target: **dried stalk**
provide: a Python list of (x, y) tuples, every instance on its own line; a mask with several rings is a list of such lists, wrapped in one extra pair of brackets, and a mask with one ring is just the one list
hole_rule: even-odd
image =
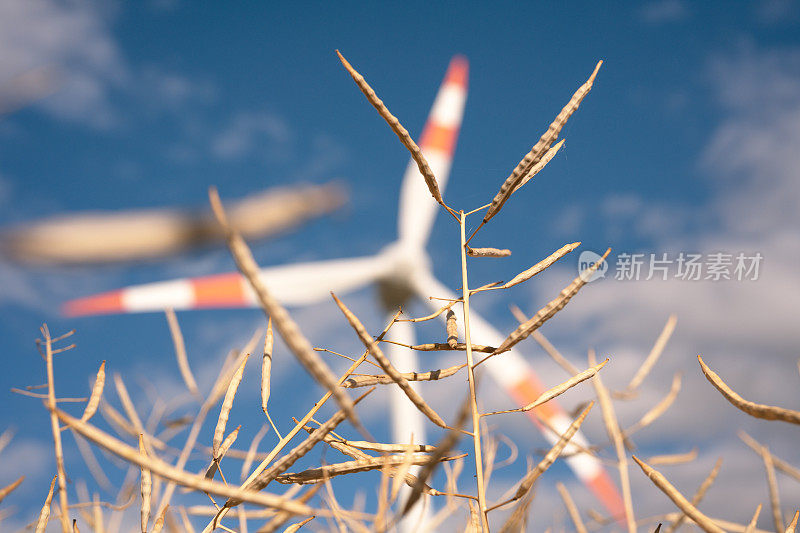
[(156, 457), (142, 455), (135, 449), (89, 424), (72, 417), (59, 409), (54, 409), (55, 413), (60, 420), (71, 429), (79, 433), (88, 439), (130, 463), (137, 466), (147, 468), (152, 474), (196, 490), (206, 492), (263, 506), (286, 510), (298, 514), (311, 514), (315, 512), (323, 512), (284, 498), (275, 495), (232, 487), (219, 482), (208, 480), (202, 477), (177, 468)]
[(581, 518), (578, 510), (567, 489), (562, 482), (557, 482), (556, 487), (562, 499), (574, 525), (577, 533), (587, 533), (586, 528)]
[(220, 457), (220, 448), (223, 440), (226, 427), (237, 391), (242, 379), (245, 366), (249, 357), (248, 353), (243, 359), (231, 379), (228, 385), (223, 403), (221, 407), (220, 411), (213, 435), (212, 450), (213, 458), (217, 461)]
[(50, 486), (49, 491), (44, 504), (41, 510), (36, 526), (35, 533), (44, 533), (48, 523), (50, 514), (50, 510), (55, 484), (58, 476), (55, 476), (52, 480)]
[[(702, 483), (692, 498), (691, 504), (696, 507), (701, 502), (707, 491), (716, 479), (722, 464), (722, 458), (719, 458), (716, 462), (712, 470)], [(672, 533), (678, 529), (685, 521), (688, 516), (684, 513), (680, 513), (682, 514), (669, 525), (665, 533)]]
[(216, 190), (212, 188), (209, 192), (210, 201), (216, 218), (225, 231), (229, 248), (240, 271), (248, 281), (255, 294), (266, 316), (273, 319), (276, 327), (289, 348), (299, 361), (314, 379), (330, 392), (339, 405), (356, 428), (362, 428), (354, 409), (352, 399), (338, 387), (334, 375), (321, 358), (314, 352), (313, 348), (284, 308), (267, 289), (260, 277), (258, 267), (249, 248), (239, 233), (228, 224), (222, 205)]
[(561, 291), (560, 295), (537, 312), (534, 316), (514, 330), (489, 357), (485, 358), (482, 362), (495, 355), (509, 350), (515, 345), (529, 336), (529, 335), (563, 308), (588, 281), (593, 274), (611, 252), (609, 248), (602, 257), (591, 266), (586, 269), (565, 288)]
[(761, 450), (761, 454), (764, 464), (767, 477), (772, 514), (776, 533), (781, 533), (784, 528), (784, 523), (781, 508), (780, 496), (775, 475), (774, 465), (768, 448), (765, 445)]
[[(770, 454), (774, 465), (777, 469), (798, 481), (800, 481), (800, 470), (785, 461), (782, 460), (774, 455)], [(761, 456), (763, 446), (752, 438), (752, 437), (742, 430), (740, 430), (738, 434), (741, 439), (752, 449)]]
[(17, 480), (6, 486), (0, 489), (0, 503), (13, 491), (22, 483), (26, 476), (22, 475)]
[(714, 372), (704, 363), (701, 356), (697, 355), (702, 371), (710, 383), (733, 405), (742, 411), (754, 417), (769, 420), (777, 420), (794, 424), (800, 424), (800, 412), (778, 407), (760, 404), (745, 400), (735, 392)]
[(644, 414), (639, 421), (623, 432), (623, 437), (626, 439), (636, 432), (650, 425), (664, 413), (674, 402), (681, 388), (681, 373), (676, 373), (673, 378), (670, 390), (667, 395), (652, 408)]
[[(618, 461), (618, 468), (622, 490), (626, 521), (629, 533), (636, 533), (635, 520), (633, 511), (627, 458), (624, 445), (623, 438), (609, 392), (603, 383), (599, 374), (595, 374), (593, 382), (601, 409), (605, 426), (610, 439), (614, 445)], [(596, 364), (594, 350), (589, 350), (589, 365)]]
[(94, 385), (93, 385), (90, 397), (83, 414), (81, 418), (82, 421), (88, 421), (96, 412), (100, 402), (105, 382), (105, 360), (103, 360), (97, 373)]
[(755, 531), (757, 522), (762, 509), (762, 505), (763, 504), (759, 503), (752, 517), (745, 530), (745, 533), (752, 533)]
[(365, 80), (363, 76), (358, 73), (342, 55), (337, 49), (336, 52), (338, 57), (368, 101), (374, 106), (380, 115), (388, 124), (411, 154), (418, 167), (433, 198), (441, 205), (446, 207), (435, 177), (426, 160), (421, 150), (414, 141), (408, 132), (402, 125), (397, 118), (390, 113), (388, 109)]
[(672, 500), (674, 504), (698, 525), (702, 529), (708, 533), (724, 533), (724, 530), (717, 525), (712, 519), (702, 513), (694, 506), (659, 472), (640, 460), (636, 456), (632, 456), (633, 460), (640, 466), (642, 470), (654, 484)]
[(568, 380), (542, 393), (537, 399), (525, 406), (516, 409), (492, 412), (483, 414), (482, 416), (487, 416), (506, 413), (521, 412), (527, 412), (551, 400), (577, 385), (593, 377), (609, 362), (608, 358), (602, 362), (577, 374)]
[(188, 390), (196, 398), (201, 398), (197, 385), (189, 364), (184, 340), (177, 318), (173, 309), (167, 308), (165, 312), (170, 332), (174, 346), (178, 365), (181, 375)]
[(583, 423), (594, 404), (592, 401), (583, 411), (563, 434), (556, 443), (537, 465), (524, 476), (515, 493), (512, 497), (493, 506), (489, 511), (499, 508), (522, 498), (531, 491), (534, 484), (537, 480), (556, 460)]
[(666, 323), (649, 354), (641, 366), (637, 371), (626, 388), (626, 393), (634, 393), (652, 369), (661, 355), (675, 328), (677, 321), (677, 316), (673, 314), (668, 319)]
[[(141, 522), (141, 533), (147, 533), (151, 506), (152, 479), (150, 470), (145, 466), (141, 466), (141, 473), (140, 487), (141, 497), (141, 506), (140, 510)], [(139, 453), (146, 458), (147, 454), (145, 447), (143, 436), (139, 435)]]
[(484, 217), (481, 225), (485, 224), (499, 211), (510, 196), (518, 187), (531, 168), (542, 159), (558, 136), (565, 123), (578, 107), (585, 96), (591, 89), (594, 80), (603, 61), (599, 61), (589, 79), (576, 91), (568, 103), (561, 111), (548, 129), (525, 157), (521, 160), (501, 187)]
[[(407, 381), (433, 381), (443, 379), (453, 375), (466, 366), (466, 364), (461, 364), (455, 366), (442, 369), (419, 373), (415, 372), (403, 373), (398, 374)], [(396, 382), (388, 375), (362, 375), (349, 378), (341, 385), (346, 388), (354, 388), (384, 384), (391, 384)]]
[(509, 257), (512, 252), (508, 249), (486, 248), (472, 248), (468, 246), (466, 248), (466, 252), (468, 256), (478, 258), (498, 258)]
[(556, 262), (579, 246), (581, 242), (575, 242), (562, 247), (544, 259), (517, 275), (509, 281), (501, 286), (504, 290), (524, 282), (530, 279), (550, 267)]
[[(466, 351), (467, 345), (464, 343), (457, 343), (455, 348), (446, 343), (432, 343), (413, 345), (409, 345), (389, 340), (382, 340), (382, 342), (398, 345), (417, 351)], [(491, 354), (497, 349), (494, 347), (482, 345), (472, 344), (471, 348), (473, 352), (487, 353)]]
[(653, 456), (648, 460), (648, 464), (653, 465), (670, 465), (681, 464), (693, 461), (698, 457), (698, 449), (696, 447), (689, 452), (681, 454), (673, 454)]
[[(52, 341), (49, 330), (46, 324), (42, 324), (41, 331), (44, 339), (45, 347), (48, 392), (48, 396), (46, 405), (50, 411), (51, 428), (54, 441), (54, 448), (58, 475), (57, 476), (59, 491), (60, 513), (60, 521), (62, 533), (69, 533), (70, 526), (69, 522), (68, 513), (69, 505), (68, 501), (61, 434), (57, 417), (53, 413), (57, 406), (54, 385), (53, 352)], [(49, 501), (46, 505), (49, 513)]]
[(800, 511), (796, 511), (794, 515), (792, 520), (785, 530), (785, 533), (795, 533), (798, 522), (798, 520), (800, 517)]
[(469, 387), (470, 406), (472, 418), (472, 429), (475, 458), (475, 464), (477, 488), (480, 517), (481, 531), (489, 532), (486, 497), (486, 488), (483, 470), (483, 458), (481, 446), (480, 413), (478, 409), (474, 369), (470, 323), (470, 297), (467, 267), (467, 258), (466, 225), (464, 211), (460, 211), (459, 215), (460, 229), (462, 289), (463, 310), (466, 351), (466, 357)]
[(398, 386), (419, 411), (423, 413), (433, 423), (440, 427), (446, 428), (447, 426), (443, 419), (427, 404), (419, 393), (411, 387), (408, 381), (394, 367), (389, 360), (383, 353), (379, 347), (377, 342), (371, 337), (357, 317), (332, 293), (334, 300), (369, 352), (387, 374)]

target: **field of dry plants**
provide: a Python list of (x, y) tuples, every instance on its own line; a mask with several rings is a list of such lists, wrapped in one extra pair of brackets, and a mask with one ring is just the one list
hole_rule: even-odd
[[(698, 453), (642, 458), (634, 454), (634, 433), (654, 423), (671, 407), (681, 388), (681, 376), (676, 374), (668, 394), (655, 405), (643, 407), (641, 419), (630, 427), (620, 427), (613, 402), (634, 401), (676, 327), (676, 317), (671, 318), (624, 390), (611, 391), (603, 384), (603, 373), (614, 364), (613, 357), (599, 362), (590, 350), (587, 364), (567, 361), (538, 330), (576, 296), (611, 250), (566, 286), (555, 298), (529, 318), (518, 311), (519, 326), (497, 347), (474, 344), (470, 332), (470, 304), (484, 292), (510, 289), (529, 280), (574, 250), (580, 243), (568, 244), (507, 281), (471, 288), (468, 267), (472, 261), (491, 261), (512, 253), (508, 250), (469, 245), (509, 200), (555, 156), (565, 141), (557, 142), (562, 128), (590, 91), (601, 62), (485, 206), (464, 209), (446, 204), (424, 154), (363, 78), (340, 54), (339, 58), (357, 85), (411, 154), (430, 193), (460, 231), (461, 279), (449, 282), (461, 287), (459, 300), (442, 300), (440, 311), (424, 317), (406, 317), (400, 308), (383, 330), (370, 332), (338, 296), (332, 295), (353, 333), (364, 345), (363, 353), (347, 356), (313, 347), (293, 319), (259, 278), (257, 264), (236, 227), (229, 225), (216, 190), (209, 191), (211, 204), (239, 270), (248, 281), (266, 317), (266, 338), (253, 338), (243, 350), (232, 354), (221, 366), (212, 390), (199, 390), (174, 312), (166, 313), (183, 382), (196, 403), (184, 418), (168, 419), (164, 407), (172, 399), (166, 396), (148, 415), (136, 410), (121, 376), (101, 362), (88, 398), (67, 397), (84, 393), (77, 383), (57, 383), (54, 363), (70, 357), (70, 332), (59, 336), (42, 327), (38, 347), (46, 367), (47, 383), (18, 391), (43, 401), (52, 429), (56, 469), (49, 487), (41, 487), (42, 507), (38, 517), (30, 517), (30, 529), (72, 531), (288, 531), (303, 529), (358, 531), (416, 530), (407, 518), (416, 505), (435, 509), (425, 531), (541, 531), (528, 512), (543, 473), (564, 455), (589, 454), (613, 471), (624, 502), (619, 516), (577, 508), (563, 483), (556, 486), (575, 531), (669, 531), (696, 526), (707, 532), (735, 531), (754, 532), (761, 507), (755, 509), (750, 524), (738, 524), (702, 513), (702, 497), (712, 488), (720, 463), (710, 472), (698, 472), (698, 490), (684, 496), (670, 482), (669, 465), (693, 461)], [(495, 502), (486, 497), (501, 437), (488, 427), (492, 416), (539, 416), (545, 431), (557, 431), (547, 423), (548, 402), (575, 387), (593, 387), (596, 399), (572, 413), (572, 424), (555, 438), (552, 448), (531, 461), (526, 473)], [(531, 336), (564, 370), (569, 378), (540, 393), (528, 406), (505, 411), (481, 411), (481, 364), (498, 357)], [(368, 402), (375, 387), (399, 387), (427, 421), (443, 430), (437, 443), (376, 443), (358, 416), (358, 404)], [(407, 349), (425, 351), (455, 351), (463, 354), (463, 363), (450, 368), (400, 373), (381, 349), (385, 336), (398, 321), (417, 323), (446, 317), (440, 337)], [(321, 387), (317, 403), (287, 414), (269, 411), (274, 334), (280, 336), (292, 354)], [(261, 357), (261, 408), (279, 439), (272, 447), (263, 444), (264, 430), (250, 442), (236, 441), (240, 429), (227, 426), (248, 357)], [(82, 455), (97, 478), (107, 469), (128, 469), (115, 502), (89, 494), (86, 483), (70, 477), (70, 465), (64, 463), (63, 432), (74, 432)], [(769, 509), (776, 533), (795, 531), (799, 515), (782, 516), (775, 475), (788, 475), (800, 482), (800, 470), (774, 456), (752, 436), (740, 435), (764, 464), (769, 483)], [(730, 403), (732, 414), (800, 425), (800, 412), (744, 400), (698, 357), (699, 368), (685, 368), (684, 372), (701, 372)], [(410, 385), (410, 381), (462, 380), (465, 384), (457, 417), (447, 421)], [(674, 512), (659, 516), (639, 516), (630, 486), (631, 476), (647, 476), (674, 505)], [(346, 508), (338, 502), (335, 489), (341, 476), (357, 476), (361, 486), (377, 495), (377, 506)], [(609, 446), (582, 446), (570, 441), (588, 417), (601, 417), (607, 430)], [(305, 456), (324, 447), (333, 448), (326, 462), (301, 470), (294, 466)], [(353, 362), (344, 374), (335, 376), (325, 358), (340, 356)], [(103, 396), (108, 370), (121, 405), (115, 406)], [(0, 507), (25, 479), (21, 478), (0, 489)], [(291, 416), (295, 427), (281, 436), (272, 420), (287, 421)], [(98, 448), (121, 461), (98, 459)], [(203, 456), (203, 471), (187, 468)], [(0, 458), (9, 438), (8, 432), (0, 438)], [(198, 439), (214, 427), (211, 443)], [(460, 322), (466, 334), (460, 339), (456, 323)], [(106, 422), (97, 422), (99, 411)]]

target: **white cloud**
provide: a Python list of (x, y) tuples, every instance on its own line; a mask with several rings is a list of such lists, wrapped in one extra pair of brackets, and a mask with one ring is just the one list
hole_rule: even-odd
[[(736, 439), (736, 429), (745, 428), (793, 464), (800, 462), (800, 454), (791, 443), (796, 442), (796, 428), (783, 423), (758, 421), (732, 408), (704, 378), (695, 357), (699, 354), (745, 399), (797, 409), (797, 295), (800, 291), (797, 267), (800, 262), (800, 218), (796, 206), (800, 204), (800, 155), (800, 50), (758, 50), (744, 45), (733, 55), (714, 58), (709, 65), (709, 76), (725, 117), (716, 129), (702, 157), (700, 169), (709, 177), (714, 194), (706, 206), (662, 205), (635, 197), (608, 197), (601, 204), (607, 231), (649, 236), (654, 252), (698, 251), (761, 252), (764, 257), (759, 281), (741, 282), (640, 281), (628, 282), (604, 281), (591, 284), (543, 331), (576, 362), (583, 361), (587, 342), (613, 358), (604, 371), (605, 380), (617, 389), (624, 386), (645, 356), (670, 312), (679, 316), (677, 329), (662, 359), (644, 385), (644, 396), (638, 402), (617, 404), (623, 425), (631, 424), (667, 391), (673, 372), (683, 371), (684, 385), (677, 402), (661, 420), (634, 438), (646, 453), (656, 449), (666, 452), (684, 451), (696, 443), (703, 453), (699, 464), (664, 472), (689, 494), (698, 485), (718, 454), (724, 456), (723, 474), (701, 508), (713, 515), (745, 522), (758, 502), (767, 501), (762, 462)], [(636, 471), (631, 471), (640, 515), (673, 510), (671, 504)], [(537, 302), (550, 299), (574, 272), (571, 267), (539, 284)], [(591, 441), (604, 441), (603, 430), (594, 419), (586, 427)], [(784, 501), (797, 501), (798, 487), (787, 485)], [(585, 492), (581, 501), (586, 505), (595, 505)], [(733, 499), (744, 504), (731, 509)], [(701, 230), (688, 231), (690, 223)]]
[(652, 24), (660, 24), (678, 21), (687, 18), (690, 14), (688, 9), (682, 0), (657, 0), (644, 5), (639, 11), (639, 16), (646, 22)]
[(218, 157), (224, 159), (232, 159), (251, 155), (257, 151), (278, 155), (285, 151), (286, 146), (291, 140), (290, 132), (286, 123), (274, 114), (263, 112), (244, 112), (238, 114), (231, 119), (228, 125), (223, 128), (212, 141), (212, 152)]

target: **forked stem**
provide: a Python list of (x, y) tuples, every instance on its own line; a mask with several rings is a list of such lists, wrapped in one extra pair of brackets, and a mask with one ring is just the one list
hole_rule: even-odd
[(462, 281), (463, 308), (466, 352), (470, 399), (473, 428), (473, 438), (475, 454), (475, 463), (478, 499), (481, 521), (481, 529), (487, 533), (489, 532), (483, 466), (483, 460), (481, 448), (480, 415), (478, 410), (473, 363), (472, 345), (470, 329), (469, 292), (466, 257), (467, 244), (465, 226), (466, 215), (463, 210), (459, 212), (461, 251)]

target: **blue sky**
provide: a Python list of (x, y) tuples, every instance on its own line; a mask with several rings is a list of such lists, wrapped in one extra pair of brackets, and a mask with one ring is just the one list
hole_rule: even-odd
[[(8, 0), (0, 4), (0, 83), (36, 66), (56, 65), (62, 73), (60, 92), (0, 120), (0, 222), (5, 226), (72, 211), (205, 205), (208, 185), (216, 185), (223, 197), (234, 198), (275, 185), (343, 179), (352, 199), (345, 211), (253, 248), (261, 265), (375, 253), (396, 236), (396, 198), (408, 155), (354, 86), (333, 52), (337, 47), (369, 81), (413, 135), (418, 135), (450, 57), (459, 52), (470, 60), (470, 89), (461, 136), (445, 198), (452, 205), (469, 209), (486, 202), (600, 58), (605, 61), (592, 91), (564, 131), (565, 149), (481, 233), (484, 244), (514, 249), (513, 257), (500, 263), (475, 263), (475, 280), (506, 279), (567, 242), (582, 240), (584, 249), (634, 253), (761, 252), (765, 258), (758, 282), (604, 281), (592, 284), (543, 332), (576, 362), (590, 345), (613, 358), (606, 381), (623, 386), (645, 355), (670, 312), (679, 315), (676, 333), (641, 402), (618, 407), (628, 425), (668, 389), (672, 371), (684, 371), (684, 390), (667, 417), (637, 440), (643, 455), (701, 447), (699, 463), (668, 472), (690, 493), (719, 454), (727, 458), (719, 487), (708, 495), (707, 511), (743, 522), (766, 494), (760, 462), (734, 435), (745, 427), (787, 460), (800, 461), (790, 429), (755, 422), (734, 411), (706, 384), (693, 358), (700, 352), (745, 398), (797, 406), (796, 264), (800, 257), (797, 216), (800, 126), (800, 5), (793, 2), (688, 2), (666, 0), (639, 4), (561, 3), (400, 3), (366, 7), (354, 3), (197, 5), (171, 0), (130, 4)], [(123, 374), (142, 409), (149, 408), (146, 380), (165, 390), (179, 380), (165, 321), (160, 314), (65, 320), (56, 312), (63, 300), (129, 284), (231, 270), (226, 249), (210, 248), (167, 260), (137, 265), (61, 269), (22, 267), (0, 257), (0, 327), (7, 370), (0, 379), (1, 428), (15, 426), (17, 435), (0, 463), (0, 487), (27, 470), (29, 478), (15, 499), (17, 525), (34, 513), (54, 466), (48, 457), (49, 426), (39, 402), (7, 393), (9, 388), (42, 383), (44, 369), (32, 343), (43, 320), (56, 332), (77, 328), (78, 350), (63, 356), (57, 367), (60, 391), (70, 396), (82, 395), (100, 360)], [(263, 321), (257, 309), (179, 314), (194, 367), (206, 387), (228, 349), (241, 345)], [(574, 276), (577, 256), (514, 293), (490, 296), (475, 305), (499, 328), (511, 330), (510, 302), (534, 313)], [(355, 350), (357, 345), (330, 304), (295, 312), (314, 343)], [(429, 246), (437, 276), (457, 288), (457, 228), (440, 216)], [(671, 509), (669, 502), (632, 471), (642, 516)], [(371, 290), (363, 290), (348, 299), (373, 331), (382, 326)], [(296, 412), (318, 395), (314, 388), (298, 401), (295, 386), (276, 387), (274, 408)], [(547, 382), (556, 383), (563, 376), (532, 343), (526, 350)], [(501, 426), (530, 452), (544, 443), (532, 429)], [(296, 384), (308, 381), (286, 351), (275, 371)], [(754, 479), (739, 511), (725, 508), (733, 488)], [(258, 371), (252, 366), (242, 399), (257, 407)], [(580, 502), (595, 506), (562, 468), (550, 479), (565, 479)], [(251, 436), (261, 424), (256, 408), (239, 416)], [(781, 479), (786, 505), (800, 500), (798, 486)], [(510, 484), (520, 473), (525, 463), (497, 474), (496, 482)], [(67, 438), (67, 462), (84, 471), (74, 443)], [(605, 441), (598, 417), (586, 432), (594, 441)], [(558, 497), (541, 490), (542, 506)], [(582, 397), (577, 393), (563, 404), (576, 405)]]

